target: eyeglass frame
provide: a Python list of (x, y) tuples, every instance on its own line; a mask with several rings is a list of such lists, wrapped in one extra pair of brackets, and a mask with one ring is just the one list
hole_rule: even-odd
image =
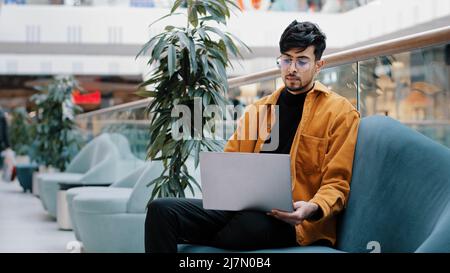
[[(279, 69), (288, 69), (292, 66), (293, 60), (294, 59), (296, 59), (295, 64), (295, 68), (302, 71), (305, 71), (309, 69), (311, 64), (311, 60), (309, 58), (307, 62), (302, 61), (308, 66), (307, 68), (301, 67), (303, 66), (299, 64), (299, 62), (301, 59), (302, 58), (306, 58), (304, 57), (295, 58), (288, 56), (280, 55), (276, 60), (277, 65)], [(289, 64), (287, 67), (283, 68), (282, 64), (281, 66), (281, 61), (283, 58), (284, 56), (284, 59), (289, 59)]]

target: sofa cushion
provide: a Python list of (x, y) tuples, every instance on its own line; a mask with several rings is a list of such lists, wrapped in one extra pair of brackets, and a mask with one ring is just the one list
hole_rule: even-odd
[(71, 173), (65, 172), (63, 173), (44, 173), (38, 174), (38, 179), (44, 181), (49, 181), (56, 182), (61, 183), (59, 182), (74, 183), (79, 182), (83, 175), (84, 174), (75, 173)]
[(132, 189), (126, 188), (113, 188), (109, 187), (107, 191), (101, 191), (89, 192), (81, 194), (76, 195), (72, 202), (73, 210), (78, 212), (82, 212), (96, 214), (106, 214), (125, 213), (127, 208), (127, 202), (130, 197)]
[(444, 210), (437, 223), (434, 227), (430, 235), (415, 252), (432, 253), (449, 253), (450, 251), (450, 202), (449, 202), (446, 209)]
[(105, 191), (109, 189), (110, 189), (110, 187), (106, 187), (97, 186), (93, 187), (79, 187), (69, 188), (71, 189), (67, 190), (66, 195), (67, 200), (71, 200), (68, 202), (72, 201), (72, 200), (76, 195), (86, 193), (90, 193), (94, 192), (97, 193), (100, 191)]

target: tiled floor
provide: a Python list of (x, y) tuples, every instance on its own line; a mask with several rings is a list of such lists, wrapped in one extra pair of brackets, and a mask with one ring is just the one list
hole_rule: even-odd
[(22, 189), (17, 181), (13, 182), (5, 182), (0, 180), (0, 252), (70, 252), (66, 247), (69, 242), (76, 241), (72, 231), (65, 231), (59, 230), (56, 221), (49, 216), (43, 208), (40, 200), (30, 193), (23, 193)]

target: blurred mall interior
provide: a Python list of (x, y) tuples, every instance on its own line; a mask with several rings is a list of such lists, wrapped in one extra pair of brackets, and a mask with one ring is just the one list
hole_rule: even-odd
[[(113, 203), (107, 210), (122, 206), (128, 223), (135, 223), (137, 229), (127, 229), (118, 224), (113, 224), (117, 229), (124, 228), (124, 232), (110, 233), (111, 218), (104, 221), (103, 239), (88, 226), (96, 222), (87, 216), (71, 215), (70, 195), (61, 195), (62, 188), (50, 189), (38, 183), (38, 171), (48, 171), (46, 157), (53, 157), (51, 152), (39, 154), (40, 150), (51, 150), (51, 143), (36, 143), (49, 128), (52, 120), (43, 125), (42, 90), (50, 90), (55, 79), (70, 78), (70, 82), (66, 84), (70, 103), (62, 107), (63, 114), (71, 117), (75, 130), (64, 136), (70, 140), (63, 149), (64, 158), (55, 160), (65, 163), (66, 171), (84, 169), (90, 175), (97, 175), (94, 164), (102, 164), (103, 172), (117, 168), (109, 162), (116, 160), (105, 143), (127, 142), (127, 166), (113, 172), (118, 173), (95, 183), (80, 174), (67, 180), (73, 184), (100, 186), (116, 185), (123, 176), (123, 171), (142, 168), (147, 155), (150, 119), (146, 111), (150, 99), (137, 95), (141, 83), (151, 79), (150, 53), (138, 54), (147, 41), (162, 32), (167, 25), (185, 26), (184, 16), (174, 16), (150, 25), (154, 21), (168, 13), (176, 0), (0, 0), (0, 109), (1, 127), (6, 127), (10, 146), (15, 155), (2, 154), (3, 174), (0, 183), (0, 252), (143, 252), (143, 226), (145, 207), (138, 207), (138, 201), (132, 200), (140, 186), (117, 186), (129, 189), (127, 203)], [(232, 65), (226, 69), (229, 86), (227, 97), (237, 104), (246, 106), (271, 93), (283, 84), (275, 61), (280, 54), (278, 42), (285, 27), (294, 20), (315, 22), (327, 36), (327, 47), (324, 53), (325, 67), (318, 76), (318, 80), (331, 90), (347, 98), (359, 111), (362, 117), (382, 115), (395, 119), (441, 145), (443, 149), (450, 149), (450, 0), (234, 0), (240, 11), (233, 12), (225, 29), (242, 40), (252, 51), (242, 50), (243, 59), (231, 58)], [(111, 139), (101, 139), (102, 133), (109, 133)], [(76, 154), (81, 162), (70, 162)], [(95, 141), (101, 141), (105, 147), (95, 146)], [(67, 114), (66, 107), (78, 110)], [(89, 153), (84, 147), (93, 147)], [(116, 237), (125, 233), (126, 238)]]

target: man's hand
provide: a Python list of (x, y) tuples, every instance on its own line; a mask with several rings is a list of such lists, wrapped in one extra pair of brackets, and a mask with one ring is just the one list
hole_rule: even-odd
[(267, 213), (269, 215), (293, 225), (300, 224), (302, 221), (314, 216), (320, 210), (319, 206), (315, 203), (302, 201), (298, 201), (293, 204), (294, 206), (294, 212), (291, 213), (274, 209), (271, 212)]

